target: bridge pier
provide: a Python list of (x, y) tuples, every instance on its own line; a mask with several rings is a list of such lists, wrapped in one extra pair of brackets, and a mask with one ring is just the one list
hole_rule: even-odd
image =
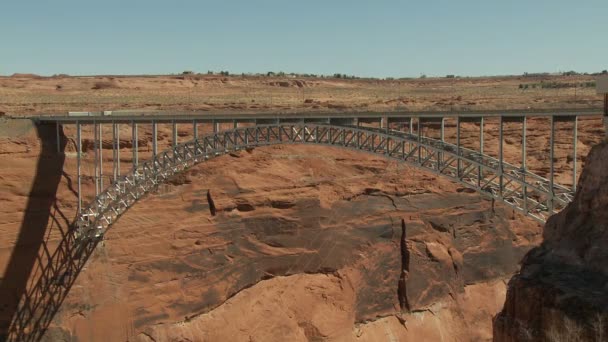
[(502, 200), (503, 196), (504, 178), (503, 171), (504, 173), (503, 160), (503, 117), (499, 117), (499, 196)]
[(421, 123), (421, 119), (419, 116), (417, 119), (417, 138), (418, 146), (417, 144), (418, 159), (418, 163), (421, 163), (422, 158), (421, 157), (421, 134), (422, 136), (421, 130), (422, 126)]
[(172, 145), (174, 149), (176, 145), (177, 147), (177, 124), (175, 120), (173, 120), (172, 123)]
[(521, 150), (522, 156), (522, 162), (521, 160), (522, 169), (525, 170), (526, 168), (527, 154), (526, 147), (527, 137), (526, 139), (527, 129), (527, 119), (525, 115), (522, 120), (522, 152)]
[[(456, 143), (457, 151), (457, 155), (459, 158), (461, 154), (460, 143), (460, 128), (461, 130), (460, 123), (460, 116), (457, 116), (456, 120), (457, 120), (456, 126), (457, 132), (457, 145)], [(461, 175), (461, 160), (462, 159), (458, 158), (457, 163), (457, 175), (459, 179)]]
[(102, 136), (103, 132), (102, 123), (99, 123), (99, 142), (98, 146), (99, 150), (99, 166), (100, 164), (99, 171), (99, 188), (100, 192), (104, 190), (103, 181), (103, 140)]
[(118, 128), (116, 123), (112, 121), (112, 134), (113, 140), (112, 145), (113, 149), (112, 153), (113, 163), (112, 161), (113, 171), (113, 180), (115, 183), (120, 174), (119, 170), (117, 168), (117, 160), (119, 163), (119, 158), (117, 155), (120, 147), (119, 143), (118, 132)]
[[(479, 132), (480, 139), (479, 150), (481, 155), (485, 154), (484, 153), (484, 117), (482, 116), (480, 117)], [(483, 174), (484, 170), (483, 166), (480, 164), (478, 167), (478, 188), (481, 188), (481, 179), (483, 178)]]
[(577, 184), (577, 151), (578, 129), (578, 117), (574, 115), (573, 134), (573, 175), (572, 188), (573, 192), (576, 192)]
[(525, 115), (522, 120), (522, 158), (521, 162), (522, 166), (522, 177), (523, 181), (522, 188), (523, 210), (524, 214), (528, 214), (527, 201), (527, 185), (525, 177), (526, 177), (527, 164), (527, 135), (526, 137), (527, 131), (527, 118)]
[(136, 169), (139, 163), (138, 160), (138, 127), (136, 122), (132, 122), (132, 165), (133, 169)]
[(555, 121), (553, 115), (550, 118), (550, 165), (549, 188), (550, 193), (549, 206), (549, 212), (553, 212), (554, 204), (553, 200), (554, 192), (554, 154), (555, 132)]
[(158, 153), (158, 141), (157, 143), (158, 135), (158, 130), (157, 123), (156, 121), (152, 121), (152, 144), (153, 156), (156, 156)]
[(81, 125), (79, 121), (76, 122), (77, 137), (76, 141), (77, 155), (77, 181), (78, 203), (78, 213), (80, 214), (82, 207), (82, 198), (81, 175), (81, 157), (82, 153), (81, 130)]
[(604, 133), (605, 135), (605, 140), (608, 141), (608, 92), (604, 94), (604, 100), (603, 119), (605, 131)]
[(99, 156), (98, 147), (98, 134), (99, 136), (98, 126), (97, 122), (94, 122), (93, 126), (94, 140), (94, 173), (95, 193), (96, 197), (99, 193), (100, 189), (99, 190), (98, 175)]

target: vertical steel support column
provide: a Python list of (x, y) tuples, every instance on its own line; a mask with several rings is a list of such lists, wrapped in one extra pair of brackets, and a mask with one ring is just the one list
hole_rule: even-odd
[(177, 125), (175, 120), (172, 120), (172, 147), (175, 148), (177, 144)]
[[(443, 151), (443, 145), (445, 137), (445, 117), (441, 117), (440, 128), (440, 140), (442, 144), (441, 151)], [(444, 153), (442, 152), (438, 152), (438, 156), (437, 169), (440, 170), (444, 160)]]
[(81, 156), (82, 152), (81, 133), (81, 126), (79, 121), (76, 122), (77, 134), (77, 143), (76, 141), (77, 147), (77, 181), (78, 203), (78, 213), (80, 213), (82, 209), (82, 199), (81, 176)]
[(119, 147), (117, 136), (117, 128), (116, 124), (113, 120), (112, 123), (112, 151), (113, 181), (116, 182), (118, 177), (117, 166), (116, 161), (117, 163), (117, 151)]
[(457, 159), (458, 157), (457, 164), (457, 176), (460, 180), (461, 170), (461, 160), (460, 155), (461, 157), (460, 137), (460, 118), (461, 117), (457, 116), (457, 145)]
[(153, 137), (152, 138), (152, 142), (153, 156), (156, 156), (158, 153), (158, 146), (157, 142), (158, 136), (158, 130), (157, 123), (156, 121), (152, 121), (152, 133)]
[(177, 154), (176, 150), (177, 142), (177, 125), (175, 120), (172, 120), (172, 138), (173, 158), (173, 162), (176, 163), (177, 161)]
[[(479, 148), (481, 157), (481, 164), (483, 165), (484, 144), (484, 116), (480, 117), (480, 144)], [(483, 167), (480, 165), (478, 168), (478, 187), (481, 188), (481, 180), (483, 177)]]
[(577, 186), (577, 155), (578, 125), (578, 118), (575, 114), (574, 118), (573, 137), (573, 184), (572, 186), (573, 192), (576, 192)]
[(417, 124), (417, 130), (418, 152), (418, 163), (420, 163), (422, 159), (421, 158), (421, 119), (422, 118), (418, 117)]
[(119, 178), (121, 173), (120, 165), (121, 161), (120, 160), (120, 126), (117, 122), (116, 126), (117, 128), (116, 132), (117, 144), (116, 156), (117, 166), (117, 174)]
[[(216, 152), (217, 148), (217, 136), (216, 136), (219, 130), (219, 123), (215, 121), (217, 120), (212, 120), (212, 127), (214, 135), (213, 138), (213, 148)], [(258, 140), (256, 136), (256, 141)], [(256, 134), (257, 136), (257, 132), (256, 130)]]
[(526, 166), (527, 157), (527, 147), (526, 149), (527, 139), (526, 137), (527, 133), (527, 117), (525, 116), (523, 117), (522, 126), (522, 152), (521, 150), (522, 156), (522, 160), (521, 162), (522, 168), (525, 172), (527, 165)]
[(96, 121), (95, 120), (93, 124), (94, 138), (94, 172), (95, 192), (95, 196), (97, 197), (99, 193), (98, 171), (98, 157), (99, 159), (98, 150), (98, 133), (99, 133), (98, 129), (98, 125)]
[(193, 135), (195, 140), (198, 139), (198, 128), (197, 121), (195, 120), (193, 120)]
[(527, 147), (526, 149), (527, 140), (526, 136), (527, 132), (527, 116), (523, 116), (522, 127), (522, 162), (521, 160), (522, 168), (521, 167), (522, 175), (522, 181), (523, 179), (522, 192), (523, 208), (524, 214), (528, 214), (527, 201), (528, 201), (527, 196), (527, 185), (526, 181), (527, 165), (526, 166), (527, 158)]
[[(239, 150), (237, 140), (238, 133), (237, 131), (238, 127), (238, 123), (237, 120), (233, 120), (233, 136), (234, 146), (235, 151)], [(279, 139), (281, 142), (281, 131), (279, 128)]]
[(501, 115), (499, 118), (499, 195), (501, 199), (503, 196), (503, 184), (504, 186), (503, 168), (503, 118)]
[(98, 143), (99, 149), (99, 182), (99, 186), (100, 192), (104, 190), (103, 181), (103, 150), (102, 129), (102, 123), (99, 123), (99, 145)]
[(354, 131), (356, 135), (356, 139), (357, 149), (361, 149), (360, 140), (360, 133), (359, 131), (360, 127), (360, 123), (359, 118), (355, 118), (355, 123), (357, 130)]
[(59, 122), (56, 122), (56, 136), (57, 154), (59, 154), (61, 153), (61, 149), (60, 132), (59, 134), (60, 128), (59, 130), (60, 125)]
[(138, 138), (137, 123), (134, 121), (132, 121), (132, 152), (133, 154), (132, 159), (133, 169), (137, 169), (138, 165)]
[[(412, 137), (413, 135), (413, 117), (410, 117), (409, 126), (409, 133)], [(413, 145), (414, 146), (412, 142), (410, 140), (409, 144), (410, 148), (410, 153), (413, 149)]]
[(605, 94), (604, 95), (604, 102), (603, 119), (603, 123), (605, 131), (605, 135), (604, 139), (607, 140), (608, 140), (608, 93), (607, 93)]
[(554, 203), (553, 198), (554, 200), (554, 154), (555, 132), (555, 121), (553, 115), (550, 118), (550, 124), (551, 128), (550, 135), (550, 164), (549, 189), (550, 187), (549, 193), (550, 197), (549, 202), (549, 215), (553, 214)]

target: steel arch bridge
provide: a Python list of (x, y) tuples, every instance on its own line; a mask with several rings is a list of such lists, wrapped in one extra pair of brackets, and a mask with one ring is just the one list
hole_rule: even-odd
[[(78, 209), (76, 218), (53, 253), (41, 261), (41, 272), (21, 298), (11, 321), (9, 340), (22, 341), (36, 341), (42, 336), (92, 253), (110, 226), (136, 202), (169, 178), (211, 158), (242, 149), (279, 144), (314, 144), (360, 151), (402, 162), (449, 179), (506, 204), (541, 222), (562, 209), (572, 200), (578, 174), (576, 168), (577, 118), (581, 116), (602, 116), (600, 111), (575, 109), (543, 111), (426, 112), (284, 113), (231, 114), (193, 113), (152, 114), (148, 113), (80, 113), (76, 115), (52, 115), (26, 118), (41, 124), (56, 125), (57, 153), (62, 155), (66, 136), (61, 134), (61, 127), (72, 126), (76, 128), (75, 148), (76, 152)], [(546, 178), (536, 174), (526, 168), (526, 119), (540, 117), (549, 119), (549, 154)], [(571, 122), (573, 135), (572, 188), (554, 183), (555, 122)], [(518, 165), (507, 162), (503, 155), (503, 123), (516, 123), (522, 130), (522, 158)], [(498, 119), (498, 158), (491, 156), (484, 151), (484, 119)], [(95, 174), (82, 175), (81, 160), (88, 153), (82, 149), (82, 126), (90, 127), (94, 136), (87, 151), (93, 150)], [(139, 163), (138, 126), (151, 125), (152, 159)], [(465, 148), (461, 143), (461, 122), (471, 122), (478, 126), (479, 149)], [(111, 157), (113, 175), (104, 174), (102, 151), (110, 146), (102, 137), (102, 125), (112, 126)], [(158, 151), (158, 124), (172, 125), (171, 147), (162, 152)], [(82, 179), (92, 179), (95, 184), (95, 195), (90, 203), (83, 205)], [(178, 143), (177, 124), (192, 125), (192, 139)], [(444, 122), (455, 121), (456, 141), (449, 142), (444, 139)], [(121, 152), (130, 148), (132, 164), (125, 174), (121, 174)], [(120, 125), (130, 126), (131, 137), (120, 137)], [(200, 124), (211, 124), (212, 133), (199, 135)], [(441, 131), (438, 138), (425, 135), (424, 127)], [(220, 130), (220, 125), (231, 125), (229, 130)], [(103, 186), (109, 175), (111, 181), (108, 187)]]
[(539, 221), (544, 222), (548, 216), (563, 209), (573, 198), (572, 189), (560, 185), (526, 170), (479, 152), (439, 140), (392, 130), (387, 132), (375, 129), (314, 123), (293, 123), (244, 127), (210, 134), (175, 146), (138, 165), (99, 194), (77, 217), (77, 239), (100, 238), (113, 223), (142, 197), (172, 176), (208, 159), (241, 149), (278, 144), (313, 144), (338, 147), (361, 151), (404, 162), (415, 167), (443, 176), (485, 195), (497, 199)]

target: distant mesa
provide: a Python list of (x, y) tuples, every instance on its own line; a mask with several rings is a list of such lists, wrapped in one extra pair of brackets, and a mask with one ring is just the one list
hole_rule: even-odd
[(17, 78), (41, 78), (41, 76), (36, 74), (28, 73), (15, 73), (10, 76), (10, 77)]

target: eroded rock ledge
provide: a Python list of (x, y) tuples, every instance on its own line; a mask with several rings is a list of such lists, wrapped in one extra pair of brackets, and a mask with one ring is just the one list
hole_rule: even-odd
[(524, 259), (520, 272), (510, 280), (505, 306), (494, 320), (494, 341), (605, 341), (608, 337), (608, 237), (608, 144), (602, 143), (592, 149), (587, 159), (587, 163), (580, 177), (578, 191), (573, 202), (563, 211), (549, 219), (544, 229), (542, 245), (530, 251)]

